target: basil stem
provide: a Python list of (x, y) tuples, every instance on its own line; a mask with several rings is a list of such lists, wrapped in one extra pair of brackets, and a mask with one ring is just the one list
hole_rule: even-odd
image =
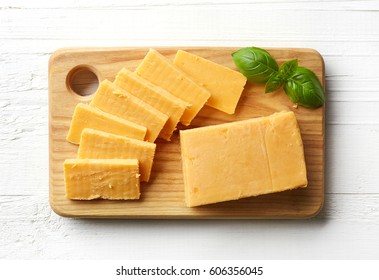
[(278, 73), (274, 73), (267, 82), (265, 88), (265, 93), (270, 93), (275, 91), (281, 88), (285, 82), (285, 79)]
[(265, 89), (265, 93), (270, 93), (275, 91), (281, 88), (286, 81), (287, 81), (289, 77), (291, 77), (295, 70), (297, 69), (298, 65), (298, 61), (299, 60), (296, 59), (285, 62), (282, 65), (277, 73), (273, 73), (270, 78), (266, 83)]
[(250, 80), (257, 83), (266, 83), (273, 74), (277, 72), (279, 68), (277, 63), (271, 55), (265, 50), (255, 47), (247, 47), (239, 50), (232, 54), (233, 59), (235, 63), (242, 73), (244, 75)]

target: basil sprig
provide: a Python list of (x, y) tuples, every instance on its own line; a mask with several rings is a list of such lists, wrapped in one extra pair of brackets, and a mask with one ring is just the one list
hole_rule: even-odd
[(257, 83), (265, 83), (265, 93), (269, 93), (277, 90), (283, 87), (286, 94), (290, 99), (293, 102), (302, 106), (312, 108), (316, 108), (324, 104), (326, 100), (326, 95), (320, 82), (316, 75), (310, 70), (306, 68), (298, 66), (298, 60), (296, 59), (285, 62), (280, 68), (275, 60), (266, 50), (255, 47), (246, 47), (248, 48), (243, 48), (232, 54), (233, 59), (236, 65), (242, 73), (251, 81)]

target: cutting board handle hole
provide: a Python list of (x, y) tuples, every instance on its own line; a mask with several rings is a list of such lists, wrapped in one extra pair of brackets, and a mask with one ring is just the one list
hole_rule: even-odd
[(73, 68), (68, 74), (66, 80), (67, 87), (70, 92), (80, 97), (87, 97), (95, 93), (99, 85), (99, 79), (95, 69), (93, 67), (85, 65), (80, 65)]

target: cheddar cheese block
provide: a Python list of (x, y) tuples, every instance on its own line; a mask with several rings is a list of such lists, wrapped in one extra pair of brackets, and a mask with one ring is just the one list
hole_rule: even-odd
[(171, 94), (165, 90), (151, 83), (125, 68), (123, 68), (117, 75), (115, 79), (114, 84), (127, 91), (168, 116), (168, 120), (161, 131), (159, 136), (166, 140), (170, 140), (170, 138), (186, 108), (189, 104)]
[(76, 107), (72, 119), (69, 131), (66, 139), (70, 142), (75, 144), (79, 144), (82, 131), (85, 128), (91, 128), (100, 130), (108, 132), (141, 140), (145, 138), (146, 133), (146, 129), (145, 127), (110, 114), (107, 113), (83, 103), (79, 103)]
[(199, 85), (195, 82), (186, 74), (174, 65), (165, 57), (155, 50), (151, 49), (149, 51), (135, 71), (140, 76), (158, 86), (161, 87), (177, 97), (189, 103), (190, 105), (185, 111), (181, 118), (181, 122), (185, 125), (189, 125), (193, 119), (205, 104), (211, 95), (209, 91)]
[(193, 54), (180, 50), (176, 54), (174, 61), (174, 64), (184, 72), (188, 74), (191, 78), (210, 92), (211, 96), (207, 101), (206, 105), (222, 111), (229, 114), (234, 114), (237, 105), (247, 80), (245, 76), (241, 73)]
[(139, 180), (147, 182), (149, 180), (156, 148), (156, 144), (148, 142), (120, 136), (92, 129), (84, 129), (81, 136), (80, 145), (78, 151), (78, 158), (87, 158), (108, 159), (117, 158), (126, 159), (131, 158), (139, 160), (139, 168), (141, 176)]
[(66, 189), (66, 197), (70, 199), (79, 200), (90, 200), (99, 198), (117, 200), (140, 199), (139, 171), (137, 159), (67, 159), (64, 163), (64, 170)]
[(154, 142), (168, 119), (168, 116), (159, 111), (148, 104), (112, 83), (108, 80), (104, 80), (100, 84), (90, 104), (90, 106), (96, 107), (104, 111), (146, 127), (147, 129), (145, 140), (150, 142)]
[(281, 112), (270, 116), (223, 124), (180, 131), (180, 140), (184, 179), (186, 203), (189, 207), (237, 199), (293, 189), (307, 186), (306, 168), (302, 140), (294, 112)]

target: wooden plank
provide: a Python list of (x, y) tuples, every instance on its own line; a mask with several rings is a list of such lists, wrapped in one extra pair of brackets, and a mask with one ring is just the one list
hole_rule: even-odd
[[(148, 48), (72, 48), (59, 50), (52, 55), (49, 65), (49, 107), (50, 159), (50, 204), (57, 213), (64, 216), (79, 217), (149, 218), (302, 218), (314, 216), (322, 207), (324, 196), (324, 107), (316, 109), (294, 108), (282, 90), (269, 95), (264, 94), (263, 86), (248, 82), (234, 115), (229, 115), (205, 106), (189, 127), (196, 127), (240, 120), (267, 115), (282, 110), (293, 110), (298, 120), (304, 142), (309, 184), (306, 189), (297, 190), (205, 206), (194, 208), (187, 208), (184, 202), (183, 183), (178, 132), (174, 134), (171, 142), (157, 140), (157, 150), (150, 183), (142, 184), (142, 197), (140, 201), (109, 201), (105, 200), (87, 201), (72, 201), (65, 198), (65, 190), (63, 178), (63, 162), (65, 158), (76, 157), (77, 147), (65, 141), (74, 108), (78, 102), (90, 102), (91, 96), (78, 96), (69, 87), (67, 78), (71, 70), (85, 67), (94, 72), (100, 80), (107, 78), (113, 80), (117, 72), (123, 67), (134, 70), (146, 53)], [(320, 79), (324, 81), (324, 67), (322, 57), (316, 52), (309, 49), (269, 49), (280, 64), (291, 58), (298, 58), (300, 64), (313, 70)], [(238, 48), (217, 48), (202, 47), (198, 48), (180, 48), (235, 69), (230, 54)], [(157, 48), (161, 53), (173, 60), (177, 47)]]
[[(182, 221), (159, 220), (151, 221), (132, 220), (125, 222), (114, 220), (87, 220), (65, 219), (53, 214), (47, 204), (42, 202), (47, 200), (46, 194), (28, 196), (0, 196), (1, 211), (0, 216), (0, 236), (3, 243), (0, 252), (0, 259), (52, 259), (57, 258), (86, 259), (103, 259), (122, 258), (129, 252), (132, 259), (136, 259), (148, 256), (152, 258), (164, 258), (189, 259), (203, 256), (237, 259), (241, 257), (252, 258), (269, 258), (354, 259), (378, 259), (379, 251), (378, 233), (379, 229), (379, 195), (353, 194), (332, 194), (325, 196), (325, 208), (315, 219), (305, 220), (280, 221), (276, 220), (268, 221), (261, 220), (249, 221), (238, 220), (225, 222), (220, 220), (206, 221), (202, 220)], [(162, 244), (166, 244), (169, 239), (171, 245), (162, 250)], [(135, 250), (136, 242), (141, 244), (140, 250)], [(218, 247), (225, 244), (223, 251)], [(315, 250), (319, 245), (323, 250)], [(266, 249), (256, 250), (262, 246)], [(82, 247), (87, 249), (74, 250)], [(135, 236), (141, 237), (141, 242)], [(284, 240), (279, 236), (286, 236)], [(111, 246), (109, 240), (113, 240)], [(220, 242), (226, 240), (231, 242)], [(98, 254), (101, 249), (102, 254)]]
[[(227, 9), (217, 5), (202, 5), (201, 9), (196, 5), (177, 5), (170, 3), (166, 6), (172, 8), (166, 13), (157, 13), (156, 9), (146, 8), (145, 4), (140, 4), (134, 9), (128, 5), (109, 10), (109, 16), (116, 22), (123, 22), (124, 25), (117, 26), (110, 28), (99, 21), (94, 21), (88, 26), (88, 18), (100, 18), (104, 15), (102, 8), (80, 9), (75, 6), (67, 7), (66, 12), (70, 16), (61, 16), (61, 10), (46, 7), (45, 13), (49, 13), (49, 17), (42, 17), (32, 9), (26, 9), (0, 10), (0, 17), (7, 19), (0, 27), (0, 36), (5, 39), (17, 39), (26, 38), (32, 40), (44, 39), (53, 40), (84, 40), (88, 43), (96, 37), (97, 42), (104, 44), (115, 38), (127, 38), (127, 43), (148, 38), (157, 42), (165, 42), (174, 38), (179, 42), (207, 41), (216, 40), (224, 44), (230, 41), (243, 40), (256, 43), (258, 39), (278, 45), (279, 40), (287, 45), (293, 41), (300, 42), (318, 42), (322, 41), (335, 42), (349, 42), (353, 40), (361, 40), (370, 41), (376, 34), (376, 24), (365, 24), (369, 22), (376, 23), (377, 18), (374, 12), (369, 12), (365, 9), (337, 10), (339, 9), (328, 10), (329, 4), (324, 4), (325, 10), (321, 9), (320, 2), (314, 5), (317, 11), (310, 11), (309, 1), (301, 4), (292, 3), (296, 8), (272, 9), (272, 3), (257, 5), (253, 3), (249, 5), (241, 5), (239, 10)], [(254, 35), (252, 38), (251, 28), (255, 18), (260, 18), (263, 14), (271, 15), (264, 18), (264, 28), (254, 30)], [(135, 18), (149, 18), (149, 21), (141, 22), (138, 27), (138, 33), (133, 29), (122, 28), (134, 24)], [(324, 32), (330, 25), (326, 23), (320, 23), (320, 16), (330, 19), (334, 18), (333, 32)], [(187, 24), (193, 21), (193, 14), (197, 15), (197, 24)], [(197, 30), (202, 26), (208, 26), (212, 28), (204, 28), (201, 33)], [(299, 22), (307, 21), (307, 25), (299, 26)], [(286, 24), (282, 24), (281, 18), (286, 18)], [(53, 28), (43, 28), (47, 26), (55, 26), (59, 31)], [(181, 35), (186, 27), (186, 37)], [(22, 21), (24, 17), (28, 17), (28, 22)], [(74, 26), (77, 32), (70, 32)], [(180, 12), (185, 7), (186, 13)], [(349, 17), (349, 21), (342, 20)], [(141, 34), (150, 34), (147, 37)], [(171, 20), (166, 20), (169, 15)], [(208, 22), (211, 17), (213, 22)], [(40, 32), (39, 27), (45, 32)], [(364, 33), (360, 32), (364, 28)]]

